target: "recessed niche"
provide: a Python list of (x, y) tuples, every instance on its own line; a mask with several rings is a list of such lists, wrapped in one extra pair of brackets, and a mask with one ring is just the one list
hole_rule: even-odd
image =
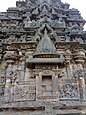
[(48, 85), (52, 85), (52, 76), (42, 76), (42, 84)]
[(51, 96), (52, 88), (52, 76), (42, 76), (42, 90), (43, 96)]

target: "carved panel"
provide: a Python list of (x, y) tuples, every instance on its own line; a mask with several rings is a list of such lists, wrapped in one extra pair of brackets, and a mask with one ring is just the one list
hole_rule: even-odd
[(36, 95), (35, 94), (35, 86), (21, 85), (20, 85), (17, 93), (15, 94), (14, 95), (14, 100), (16, 101), (20, 101), (31, 100), (35, 100)]
[(27, 85), (29, 84), (24, 85), (26, 84), (22, 85), (15, 84), (14, 86), (5, 88), (4, 96), (4, 100), (2, 101), (6, 102), (10, 102), (21, 101), (26, 101), (31, 100), (29, 101), (34, 101), (36, 97), (36, 87), (33, 85)]
[(61, 82), (60, 81), (58, 86), (59, 88), (58, 89), (59, 93), (59, 97), (62, 98), (78, 98), (79, 100), (80, 96), (79, 89), (75, 80), (65, 80)]
[(54, 73), (52, 71), (48, 70), (43, 70), (42, 73), (42, 75), (52, 75)]

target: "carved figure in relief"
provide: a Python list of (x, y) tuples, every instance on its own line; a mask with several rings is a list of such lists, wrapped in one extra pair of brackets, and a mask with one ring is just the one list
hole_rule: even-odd
[(14, 101), (14, 95), (17, 95), (19, 93), (19, 89), (18, 82), (16, 79), (13, 84), (12, 81), (9, 77), (8, 79), (6, 79), (5, 89), (4, 90), (4, 94), (5, 102), (10, 102)]
[(10, 78), (8, 78), (7, 80), (6, 78), (6, 83), (4, 91), (5, 102), (9, 102), (11, 99), (11, 92), (12, 94), (11, 88), (12, 86)]
[(15, 81), (19, 76), (18, 75), (18, 71), (16, 63), (15, 65), (9, 64), (6, 71), (6, 78), (10, 78), (13, 84)]
[(74, 77), (78, 78), (79, 77), (84, 77), (85, 73), (84, 69), (82, 65), (83, 64), (77, 64), (76, 66), (76, 63), (73, 67), (74, 72), (72, 73), (74, 73)]
[(68, 80), (66, 84), (65, 81), (63, 84), (59, 84), (59, 88), (58, 88), (60, 93), (59, 97), (60, 95), (60, 98), (79, 98), (79, 93), (77, 88), (77, 84), (73, 83), (75, 84), (69, 82)]
[(10, 64), (9, 64), (7, 69), (6, 72), (6, 77), (10, 78), (11, 77), (13, 76), (13, 66)]

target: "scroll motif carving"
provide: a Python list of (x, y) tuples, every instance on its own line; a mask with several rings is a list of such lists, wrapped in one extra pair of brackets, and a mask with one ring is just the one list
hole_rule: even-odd
[(43, 70), (42, 73), (44, 75), (52, 75), (53, 72), (49, 70)]

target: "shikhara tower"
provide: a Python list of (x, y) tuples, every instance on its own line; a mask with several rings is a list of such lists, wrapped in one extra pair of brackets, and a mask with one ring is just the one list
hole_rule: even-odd
[(7, 114), (15, 115), (13, 114), (20, 115), (69, 115), (69, 114), (73, 115), (77, 115), (86, 114), (86, 87), (85, 89), (86, 75), (86, 32), (82, 30), (85, 23), (85, 20), (81, 17), (80, 12), (76, 9), (70, 9), (69, 4), (65, 3), (65, 4), (60, 1), (62, 0), (31, 0), (21, 1), (21, 0), (16, 2), (16, 7), (12, 7), (8, 8), (7, 12), (0, 12), (0, 115), (4, 114), (9, 115)]

